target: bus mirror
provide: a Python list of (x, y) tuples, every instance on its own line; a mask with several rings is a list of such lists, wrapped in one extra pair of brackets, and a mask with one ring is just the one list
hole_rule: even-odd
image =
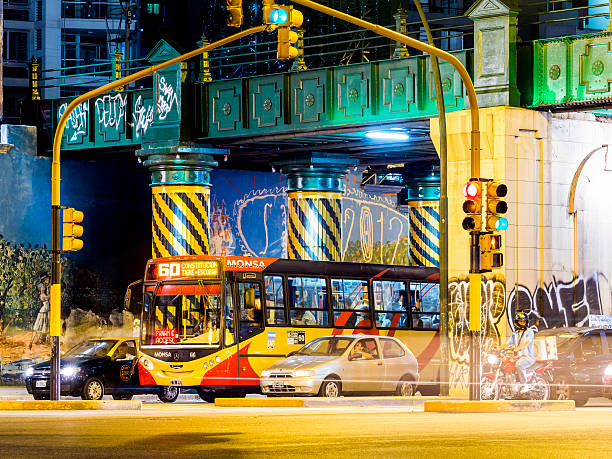
[(143, 304), (143, 289), (142, 291), (143, 283), (142, 279), (129, 284), (126, 290), (124, 298), (124, 310), (128, 311), (136, 316), (140, 316), (142, 310)]
[(255, 289), (253, 288), (249, 288), (245, 290), (244, 296), (244, 300), (245, 306), (247, 309), (254, 308), (255, 306)]

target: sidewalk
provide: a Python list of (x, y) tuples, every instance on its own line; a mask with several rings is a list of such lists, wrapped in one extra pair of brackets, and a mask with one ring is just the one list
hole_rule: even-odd
[[(28, 393), (24, 386), (0, 386), (0, 401), (25, 400), (33, 400), (32, 396)], [(200, 397), (196, 394), (186, 393), (184, 394), (180, 394), (176, 402), (200, 402), (204, 403)], [(132, 400), (139, 400), (148, 403), (161, 403), (156, 395), (136, 395)], [(81, 400), (80, 397), (70, 397), (62, 396), (62, 400)], [(104, 400), (113, 400), (112, 396), (108, 395), (104, 396)]]

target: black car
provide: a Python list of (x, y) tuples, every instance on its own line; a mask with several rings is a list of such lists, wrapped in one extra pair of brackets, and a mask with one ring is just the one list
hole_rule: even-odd
[(584, 406), (590, 397), (605, 397), (612, 398), (612, 388), (610, 376), (612, 372), (612, 330), (596, 328), (559, 328), (540, 331), (536, 334), (536, 340), (543, 340), (548, 342), (552, 348), (551, 337), (555, 343), (557, 358), (550, 361), (550, 371), (552, 379), (551, 399), (574, 399), (577, 406)]
[[(60, 364), (61, 380), (60, 385), (61, 395), (79, 397), (85, 400), (100, 400), (106, 394), (112, 395), (115, 400), (130, 400), (134, 395), (145, 394), (157, 394), (162, 402), (174, 402), (179, 394), (179, 389), (175, 387), (143, 386), (139, 384), (136, 344), (136, 338), (103, 338), (87, 340), (77, 345), (61, 357)], [(49, 399), (50, 391), (50, 362), (46, 361), (27, 369), (25, 379), (27, 391), (37, 400)]]

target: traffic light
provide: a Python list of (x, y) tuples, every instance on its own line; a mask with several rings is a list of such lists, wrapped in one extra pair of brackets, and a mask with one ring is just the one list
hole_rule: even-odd
[[(303, 15), (299, 10), (295, 10), (292, 6), (288, 6), (274, 5), (270, 11), (270, 23), (278, 26), (278, 44), (277, 55), (278, 59), (292, 59), (298, 56), (298, 50), (293, 46), (298, 40), (298, 34), (290, 29), (293, 27), (301, 27), (303, 20)], [(264, 10), (264, 21), (266, 12)]]
[(482, 186), (480, 182), (475, 180), (471, 180), (463, 187), (463, 193), (466, 198), (463, 204), (463, 211), (467, 214), (462, 223), (463, 228), (468, 231), (480, 231), (482, 227)]
[(502, 230), (506, 230), (508, 226), (508, 220), (502, 214), (506, 213), (508, 209), (507, 204), (503, 199), (507, 194), (507, 186), (503, 184), (491, 181), (486, 183), (487, 194), (486, 217), (486, 231)]
[(227, 13), (227, 25), (231, 27), (239, 27), (242, 25), (243, 19), (242, 0), (225, 0), (226, 9)]
[(83, 226), (79, 225), (83, 220), (84, 216), (83, 212), (70, 208), (65, 208), (63, 211), (63, 232), (62, 251), (77, 251), (83, 249), (83, 242), (80, 238), (83, 234)]
[(480, 249), (481, 253), (480, 264), (480, 272), (486, 272), (490, 271), (494, 268), (499, 268), (503, 266), (503, 254), (501, 253), (502, 243), (502, 236), (498, 234), (497, 235), (488, 233), (490, 234), (482, 234), (480, 237)]

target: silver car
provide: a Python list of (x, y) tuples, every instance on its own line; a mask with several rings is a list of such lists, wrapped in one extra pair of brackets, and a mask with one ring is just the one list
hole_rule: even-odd
[(262, 393), (272, 395), (317, 395), (327, 397), (335, 397), (349, 393), (393, 393), (404, 396), (413, 395), (419, 379), (417, 360), (409, 349), (398, 339), (391, 337), (364, 335), (338, 335), (318, 338), (308, 343), (299, 350), (262, 371), (260, 382)]

